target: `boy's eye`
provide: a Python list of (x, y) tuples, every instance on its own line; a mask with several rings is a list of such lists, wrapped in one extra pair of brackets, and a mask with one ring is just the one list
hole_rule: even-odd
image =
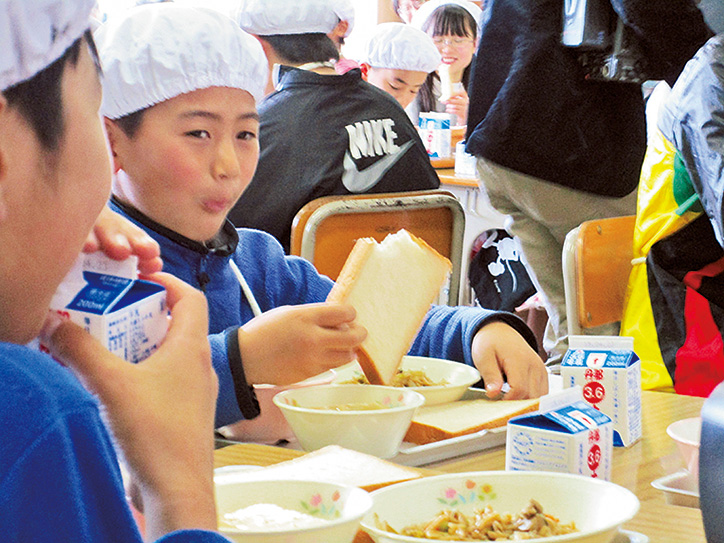
[(237, 134), (237, 138), (243, 140), (251, 140), (256, 139), (257, 136), (255, 132), (249, 131), (242, 131)]
[(389, 84), (389, 86), (392, 90), (396, 91), (400, 90), (400, 87), (397, 87), (391, 84)]
[(208, 131), (204, 130), (195, 130), (187, 132), (186, 131), (186, 135), (193, 137), (202, 139), (206, 139), (210, 138), (210, 135)]

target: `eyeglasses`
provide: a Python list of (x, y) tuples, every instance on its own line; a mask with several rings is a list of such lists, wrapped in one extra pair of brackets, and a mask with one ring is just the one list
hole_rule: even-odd
[(455, 47), (460, 47), (472, 42), (474, 41), (470, 38), (459, 37), (449, 38), (444, 38), (439, 36), (431, 38), (436, 46), (442, 46), (447, 45)]

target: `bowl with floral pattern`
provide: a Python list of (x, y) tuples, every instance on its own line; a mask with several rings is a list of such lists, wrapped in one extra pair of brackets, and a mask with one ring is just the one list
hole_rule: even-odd
[(391, 458), (397, 454), (403, 439), (410, 425), (416, 409), (424, 403), (424, 396), (408, 389), (375, 385), (362, 386), (329, 384), (312, 387), (287, 390), (276, 395), (273, 401), (281, 410), (302, 448), (307, 451), (319, 449), (328, 445), (336, 445), (383, 458)]
[(279, 480), (227, 481), (220, 477), (215, 483), (219, 530), (225, 536), (236, 543), (287, 543), (293, 541), (297, 543), (352, 543), (357, 533), (361, 519), (372, 506), (371, 496), (366, 491), (352, 486), (314, 481), (294, 480)]
[(622, 524), (632, 518), (639, 510), (639, 501), (632, 492), (614, 483), (574, 474), (531, 471), (493, 471), (489, 472), (472, 472), (428, 477), (383, 488), (372, 493), (374, 505), (362, 520), (362, 527), (376, 543), (422, 543), (431, 539), (445, 539), (449, 541), (532, 539), (541, 543), (609, 543), (614, 540)]

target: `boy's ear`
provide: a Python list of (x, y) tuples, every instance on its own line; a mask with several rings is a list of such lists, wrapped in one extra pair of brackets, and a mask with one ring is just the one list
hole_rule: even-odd
[(122, 167), (122, 163), (118, 152), (119, 140), (122, 136), (120, 127), (113, 121), (104, 116), (105, 129), (111, 154), (113, 174), (116, 174)]
[(363, 80), (367, 81), (368, 74), (370, 67), (371, 66), (367, 63), (360, 63), (359, 67), (361, 72), (361, 75)]

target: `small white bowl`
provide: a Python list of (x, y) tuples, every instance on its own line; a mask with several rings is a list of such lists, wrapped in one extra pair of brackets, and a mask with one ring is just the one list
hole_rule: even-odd
[(535, 539), (539, 543), (584, 543), (611, 543), (621, 525), (631, 519), (638, 511), (640, 502), (632, 492), (616, 484), (584, 476), (552, 472), (493, 471), (453, 474), (429, 477), (393, 485), (373, 492), (374, 505), (362, 521), (362, 528), (378, 543), (426, 543), (430, 540), (394, 534), (377, 527), (375, 516), (398, 531), (410, 525), (431, 521), (441, 510), (450, 509), (468, 514), (489, 505), (499, 513), (519, 513), (533, 498), (542, 505), (544, 512), (558, 518), (564, 525), (574, 521), (579, 532)]
[[(335, 444), (343, 447), (383, 458), (390, 458), (396, 455), (410, 424), (416, 409), (424, 403), (424, 396), (409, 389), (370, 385), (322, 385), (318, 386), (286, 390), (276, 395), (273, 401), (281, 410), (303, 449), (309, 451)], [(370, 406), (374, 403), (383, 407), (376, 409), (349, 409), (350, 406)]]
[[(404, 388), (418, 392), (424, 396), (426, 406), (441, 404), (455, 401), (461, 398), (470, 386), (478, 382), (481, 378), (479, 371), (475, 368), (459, 362), (436, 358), (417, 356), (404, 356), (400, 366), (401, 370), (414, 370), (423, 371), (431, 381), (438, 382), (447, 381), (443, 385), (407, 387)], [(333, 370), (337, 375), (332, 382), (340, 383), (362, 377), (363, 373), (358, 363), (355, 362)]]
[(699, 468), (699, 454), (700, 438), (702, 421), (701, 417), (693, 417), (674, 422), (668, 426), (667, 433), (676, 443), (681, 455), (685, 462), (688, 470), (694, 479), (698, 480)]
[[(215, 489), (219, 522), (219, 532), (236, 543), (287, 543), (291, 541), (298, 543), (352, 543), (359, 528), (360, 520), (372, 506), (371, 496), (365, 491), (351, 486), (313, 481), (277, 480), (220, 482), (224, 479), (217, 479)], [(252, 530), (243, 530), (227, 526), (224, 520), (225, 515), (256, 504), (266, 504), (292, 511), (306, 514), (325, 521), (323, 525), (304, 528), (275, 528), (271, 526)]]
[(275, 444), (282, 440), (292, 441), (294, 435), (285, 418), (279, 409), (273, 402), (274, 396), (280, 392), (285, 390), (331, 383), (336, 375), (333, 371), (328, 371), (300, 382), (285, 386), (279, 386), (267, 384), (254, 385), (255, 394), (260, 407), (260, 415), (252, 419), (239, 421), (216, 430), (227, 439), (246, 442), (255, 442), (269, 444)]

